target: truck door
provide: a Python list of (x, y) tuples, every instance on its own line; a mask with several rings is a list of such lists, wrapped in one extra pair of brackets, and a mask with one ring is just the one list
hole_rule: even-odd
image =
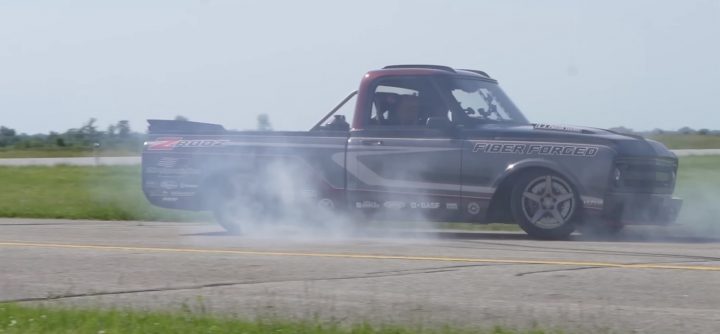
[(346, 160), (349, 207), (353, 210), (372, 215), (376, 214), (404, 219), (444, 219), (459, 214), (461, 202), (461, 141), (447, 128), (431, 129), (426, 122), (431, 116), (435, 122), (444, 117), (450, 122), (448, 109), (436, 99), (433, 103), (433, 86), (417, 79), (382, 82), (374, 88), (372, 101), (365, 112), (369, 118), (364, 129), (352, 131), (348, 144)]

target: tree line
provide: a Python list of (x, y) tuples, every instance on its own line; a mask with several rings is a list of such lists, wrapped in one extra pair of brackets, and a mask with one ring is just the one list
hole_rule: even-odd
[(4, 126), (0, 126), (0, 148), (9, 149), (93, 149), (99, 147), (124, 150), (135, 151), (139, 150), (144, 140), (144, 134), (132, 131), (129, 123), (126, 119), (110, 125), (105, 129), (99, 129), (96, 118), (92, 118), (79, 127), (70, 129), (64, 132), (51, 132), (47, 134), (30, 134), (19, 133), (15, 130)]
[[(47, 134), (31, 134), (19, 133), (14, 129), (4, 126), (0, 126), (0, 150), (7, 150), (18, 149), (22, 150), (33, 149), (70, 149), (87, 150), (100, 148), (106, 150), (119, 150), (133, 152), (139, 152), (147, 134), (133, 131), (128, 120), (122, 120), (110, 125), (102, 130), (97, 124), (97, 119), (91, 118), (80, 126), (63, 132), (51, 132)], [(268, 115), (262, 114), (257, 117), (257, 131), (272, 131), (272, 126)], [(189, 121), (186, 117), (176, 115), (175, 120), (182, 121)]]
[(671, 130), (655, 129), (648, 131), (636, 131), (632, 129), (620, 126), (621, 127), (617, 127), (609, 128), (609, 130), (620, 133), (630, 134), (649, 135), (705, 135), (720, 136), (720, 130), (713, 130), (705, 128), (698, 129), (694, 129), (686, 126), (675, 130)]
[[(126, 119), (110, 125), (105, 129), (99, 129), (96, 118), (91, 118), (79, 127), (70, 129), (64, 132), (51, 132), (47, 134), (30, 134), (19, 133), (15, 130), (4, 126), (0, 126), (0, 149), (94, 149), (98, 148), (136, 152), (140, 151), (145, 138), (145, 134), (131, 130), (130, 124)], [(609, 130), (621, 133), (648, 135), (709, 135), (720, 136), (720, 130), (698, 129), (698, 130), (687, 127), (683, 127), (677, 130), (669, 130), (655, 129), (651, 131), (637, 131), (624, 127), (614, 127)], [(257, 125), (255, 130), (262, 131), (272, 131), (273, 127), (267, 114), (259, 114), (257, 118)], [(176, 115), (175, 120), (182, 121), (189, 121), (186, 117)]]

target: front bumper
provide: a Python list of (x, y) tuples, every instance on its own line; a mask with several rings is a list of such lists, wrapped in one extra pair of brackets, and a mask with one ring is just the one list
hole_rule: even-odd
[(612, 193), (607, 195), (604, 201), (603, 210), (602, 214), (604, 218), (613, 220), (628, 225), (666, 225), (675, 222), (679, 213), (682, 203), (682, 199), (676, 198), (669, 194), (648, 194), (626, 193)]

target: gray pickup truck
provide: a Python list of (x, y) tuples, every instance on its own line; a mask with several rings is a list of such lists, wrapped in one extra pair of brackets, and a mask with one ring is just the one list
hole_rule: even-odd
[[(166, 208), (212, 211), (220, 225), (231, 232), (239, 232), (247, 220), (273, 220), (280, 214), (305, 219), (307, 214), (326, 211), (345, 217), (379, 220), (416, 220), (483, 223), (496, 222), (515, 222), (532, 237), (550, 239), (564, 238), (579, 228), (615, 232), (629, 224), (663, 225), (674, 222), (683, 202), (673, 196), (678, 166), (677, 157), (660, 143), (639, 137), (593, 128), (530, 123), (489, 75), (479, 70), (463, 70), (433, 65), (394, 65), (366, 73), (358, 88), (307, 132), (266, 131), (230, 131), (217, 124), (164, 120), (149, 120), (149, 137), (144, 149), (142, 162), (144, 194), (152, 204)], [(353, 101), (354, 115), (343, 115), (344, 111)]]

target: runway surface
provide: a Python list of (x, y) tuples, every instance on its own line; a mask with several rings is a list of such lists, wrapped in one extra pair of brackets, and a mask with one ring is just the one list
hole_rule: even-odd
[(488, 233), (449, 231), (378, 229), (351, 232), (315, 230), (310, 232), (282, 226), (271, 232), (248, 236), (230, 236), (210, 224), (0, 219), (0, 300), (90, 306), (116, 306), (149, 309), (190, 309), (247, 316), (315, 317), (352, 322), (363, 321), (418, 324), (541, 326), (575, 330), (656, 333), (713, 333), (720, 328), (720, 242), (711, 238), (679, 238), (656, 231), (629, 231), (617, 240), (592, 240), (577, 236), (569, 241), (534, 241), (519, 233)]

